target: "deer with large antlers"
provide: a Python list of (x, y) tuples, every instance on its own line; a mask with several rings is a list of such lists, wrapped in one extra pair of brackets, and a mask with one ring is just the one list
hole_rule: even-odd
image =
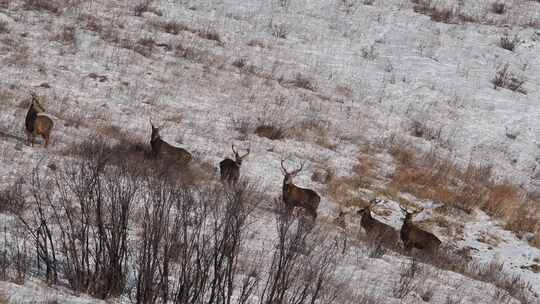
[(162, 139), (159, 133), (160, 128), (153, 125), (152, 120), (150, 122), (152, 129), (151, 138), (150, 142), (153, 154), (156, 157), (169, 160), (174, 161), (181, 165), (186, 165), (192, 160), (192, 155), (186, 150), (182, 148), (176, 147), (168, 143)]
[(293, 184), (293, 177), (303, 170), (303, 164), (297, 169), (291, 172), (288, 172), (284, 165), (284, 160), (281, 160), (282, 173), (284, 174), (282, 193), (284, 203), (286, 208), (289, 213), (296, 207), (304, 209), (315, 220), (317, 216), (317, 211), (320, 201), (320, 196), (314, 191), (310, 189), (306, 189), (298, 187)]
[(41, 102), (39, 97), (33, 92), (31, 92), (31, 104), (28, 110), (25, 120), (25, 127), (28, 139), (33, 147), (36, 135), (40, 135), (44, 140), (44, 147), (47, 148), (49, 141), (51, 132), (54, 126), (52, 118), (45, 114), (45, 110)]
[(367, 206), (357, 211), (357, 214), (361, 215), (361, 221), (360, 223), (362, 227), (366, 232), (369, 237), (376, 238), (381, 240), (388, 244), (396, 244), (398, 241), (398, 234), (396, 229), (387, 224), (383, 223), (372, 217), (371, 212), (371, 208), (380, 202), (376, 199), (372, 199)]
[(233, 144), (232, 146), (232, 150), (234, 154), (235, 160), (228, 158), (225, 159), (219, 163), (221, 177), (221, 181), (229, 185), (235, 185), (239, 179), (240, 173), (240, 168), (242, 164), (243, 159), (250, 154), (250, 148), (248, 148), (246, 153), (241, 157)]
[(409, 251), (413, 248), (416, 248), (425, 251), (429, 253), (435, 253), (438, 249), (442, 242), (433, 234), (429, 232), (423, 230), (415, 226), (412, 222), (413, 216), (422, 211), (420, 210), (410, 212), (406, 209), (400, 206), (400, 208), (405, 214), (404, 224), (401, 226), (400, 236), (403, 243), (405, 251)]

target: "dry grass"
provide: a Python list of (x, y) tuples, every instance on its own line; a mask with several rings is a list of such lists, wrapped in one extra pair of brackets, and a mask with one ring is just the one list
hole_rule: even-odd
[(52, 38), (50, 38), (54, 41), (56, 41), (68, 46), (74, 45), (76, 42), (76, 31), (75, 27), (71, 26), (63, 26), (59, 32), (54, 34)]
[(527, 91), (523, 87), (525, 80), (522, 76), (516, 74), (510, 70), (508, 62), (504, 65), (499, 67), (496, 72), (495, 76), (492, 80), (495, 89), (500, 88), (505, 88), (523, 94), (527, 94)]
[(484, 167), (471, 164), (463, 169), (452, 161), (439, 158), (431, 153), (422, 153), (412, 150), (406, 145), (395, 144), (390, 150), (396, 163), (396, 168), (389, 186), (395, 191), (407, 192), (423, 199), (429, 199), (449, 205), (469, 213), (475, 208), (479, 208), (491, 215), (506, 220), (507, 228), (522, 236), (525, 232), (535, 234), (535, 239), (530, 240), (533, 245), (540, 246), (540, 207), (528, 201), (522, 192), (517, 186), (504, 182), (494, 182), (491, 167)]
[(254, 133), (259, 136), (267, 138), (271, 140), (279, 140), (285, 138), (287, 133), (287, 129), (281, 126), (263, 124), (256, 127)]
[(61, 2), (54, 0), (25, 0), (24, 6), (24, 9), (29, 10), (46, 11), (55, 14), (59, 14), (61, 11)]
[(370, 147), (367, 152), (366, 150), (357, 157), (357, 164), (353, 166), (352, 171), (350, 176), (334, 177), (328, 182), (324, 195), (331, 197), (333, 201), (337, 202), (346, 207), (351, 206), (363, 206), (368, 203), (356, 198), (359, 196), (355, 193), (360, 189), (370, 188), (378, 175), (376, 161), (370, 156), (373, 151)]
[(0, 20), (0, 34), (5, 33), (9, 33), (10, 31), (8, 26), (8, 22), (2, 20), (1, 22)]
[(181, 32), (183, 31), (192, 32), (196, 32), (188, 26), (184, 24), (178, 22), (172, 21), (158, 21), (151, 24), (153, 25), (153, 26), (163, 32), (168, 33), (173, 35), (177, 35)]

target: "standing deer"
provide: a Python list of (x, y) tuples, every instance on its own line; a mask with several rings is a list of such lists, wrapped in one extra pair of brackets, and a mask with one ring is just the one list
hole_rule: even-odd
[(400, 233), (401, 240), (403, 241), (405, 251), (409, 251), (413, 248), (416, 248), (425, 251), (429, 253), (435, 253), (438, 249), (441, 243), (441, 241), (433, 234), (429, 232), (423, 230), (413, 225), (412, 220), (413, 216), (422, 210), (410, 212), (406, 209), (400, 206), (400, 208), (405, 214), (404, 224), (402, 225)]
[(219, 163), (221, 177), (221, 181), (229, 185), (235, 185), (239, 179), (240, 173), (240, 168), (242, 164), (242, 160), (247, 156), (248, 156), (250, 152), (250, 148), (246, 149), (247, 153), (242, 156), (240, 156), (234, 145), (232, 145), (232, 150), (235, 156), (235, 160), (228, 158), (225, 159)]
[(32, 100), (25, 119), (25, 127), (27, 135), (28, 140), (33, 147), (36, 135), (40, 135), (44, 140), (44, 147), (47, 148), (49, 141), (51, 132), (54, 126), (52, 118), (45, 114), (45, 110), (38, 97), (34, 92), (30, 92)]
[(152, 151), (155, 157), (175, 161), (182, 165), (186, 165), (192, 160), (192, 155), (186, 150), (182, 148), (176, 147), (171, 145), (162, 139), (159, 133), (160, 128), (154, 126), (150, 120), (150, 122), (152, 129), (150, 144), (151, 144)]
[(284, 160), (281, 160), (281, 164), (283, 175), (284, 175), (282, 191), (283, 201), (287, 210), (289, 213), (296, 207), (302, 208), (315, 220), (317, 216), (317, 211), (320, 201), (320, 196), (314, 191), (310, 189), (306, 189), (298, 187), (293, 184), (293, 177), (297, 175), (303, 168), (303, 163), (298, 169), (291, 172), (288, 172), (284, 165)]
[(397, 230), (390, 226), (377, 220), (371, 216), (371, 207), (381, 202), (376, 199), (374, 199), (369, 202), (368, 206), (357, 211), (357, 214), (361, 215), (361, 227), (365, 230), (367, 235), (372, 238), (379, 238), (383, 241), (388, 244), (395, 245), (398, 241), (398, 235)]

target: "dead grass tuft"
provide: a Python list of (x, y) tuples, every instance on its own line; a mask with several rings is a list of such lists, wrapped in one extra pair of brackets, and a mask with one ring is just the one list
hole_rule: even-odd
[(494, 89), (501, 88), (505, 88), (523, 94), (527, 94), (527, 91), (523, 87), (525, 80), (522, 76), (516, 74), (509, 69), (509, 65), (507, 62), (506, 64), (498, 68), (496, 72), (495, 76), (492, 80), (493, 86), (494, 84)]
[(25, 0), (25, 2), (23, 6), (25, 10), (30, 10), (47, 11), (54, 14), (59, 14), (61, 11), (61, 2), (54, 0)]

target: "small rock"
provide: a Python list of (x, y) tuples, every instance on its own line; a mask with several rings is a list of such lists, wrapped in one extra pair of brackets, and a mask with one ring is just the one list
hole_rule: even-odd
[(15, 150), (20, 151), (22, 150), (23, 144), (19, 142), (19, 143), (16, 144), (14, 148)]

